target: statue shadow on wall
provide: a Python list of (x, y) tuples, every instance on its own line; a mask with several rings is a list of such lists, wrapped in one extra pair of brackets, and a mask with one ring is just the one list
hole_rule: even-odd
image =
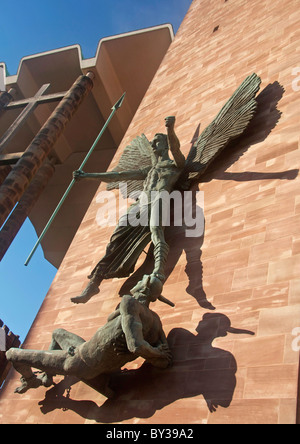
[[(39, 402), (42, 413), (46, 414), (55, 409), (70, 410), (87, 419), (102, 423), (108, 423), (119, 422), (133, 418), (150, 418), (158, 411), (180, 399), (187, 399), (202, 395), (210, 412), (215, 412), (218, 407), (227, 408), (231, 403), (236, 384), (236, 376), (237, 366), (235, 358), (229, 351), (213, 346), (213, 341), (219, 337), (225, 337), (229, 333), (253, 335), (252, 331), (233, 328), (228, 317), (220, 313), (206, 313), (196, 328), (196, 335), (183, 328), (175, 328), (168, 334), (168, 341), (173, 357), (173, 365), (167, 369), (158, 369), (145, 362), (138, 370), (124, 370), (112, 375), (110, 386), (116, 393), (113, 399), (107, 399), (100, 407), (92, 400), (71, 400), (72, 391), (71, 386), (79, 380), (67, 377), (58, 384), (46, 392), (45, 399)], [(66, 390), (68, 395), (63, 396)]]
[[(218, 156), (218, 160), (211, 165), (202, 178), (201, 182), (208, 182), (212, 179), (242, 181), (269, 180), (273, 179), (286, 180), (294, 180), (300, 171), (296, 169), (280, 172), (254, 172), (248, 171), (237, 173), (225, 172), (233, 164), (252, 146), (265, 140), (280, 120), (281, 114), (277, 107), (284, 93), (284, 89), (277, 81), (266, 87), (257, 97), (258, 106), (256, 114), (243, 134), (235, 140)], [(196, 226), (174, 226), (166, 227), (165, 234), (170, 250), (166, 266), (166, 279), (171, 275), (183, 252), (185, 252), (186, 258), (185, 272), (188, 278), (187, 293), (194, 297), (200, 306), (205, 309), (215, 310), (215, 308), (207, 299), (203, 284), (203, 269), (201, 261), (201, 248), (203, 244), (205, 232), (204, 233), (205, 222), (203, 208), (198, 205), (197, 198), (197, 191), (201, 190), (201, 183), (192, 186), (192, 219), (200, 218), (203, 223), (201, 230)], [(141, 279), (144, 274), (150, 274), (153, 269), (153, 249), (150, 244), (144, 263), (126, 280), (120, 290), (120, 296), (126, 294)], [(200, 131), (200, 124), (193, 137), (191, 145), (198, 139)], [(191, 237), (187, 236), (187, 231), (192, 230), (194, 234)], [(171, 204), (171, 222), (174, 210)], [(184, 220), (184, 213), (181, 218)]]

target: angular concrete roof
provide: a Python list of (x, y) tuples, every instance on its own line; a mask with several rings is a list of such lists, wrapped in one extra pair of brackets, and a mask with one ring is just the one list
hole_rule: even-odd
[[(75, 45), (25, 57), (21, 61), (16, 75), (5, 77), (6, 89), (14, 88), (14, 101), (33, 97), (43, 84), (51, 83), (44, 95), (67, 91), (79, 75), (92, 71), (95, 75), (93, 91), (88, 95), (55, 145), (53, 151), (53, 155), (56, 161), (56, 172), (31, 213), (30, 218), (39, 236), (72, 178), (72, 171), (78, 167), (97, 136), (115, 103), (126, 90), (126, 97), (121, 109), (117, 112), (86, 166), (85, 171), (105, 171), (109, 165), (117, 148), (121, 141), (168, 48), (174, 37), (171, 25), (163, 25), (101, 39), (95, 57), (83, 60), (80, 45)], [(74, 187), (42, 242), (45, 257), (55, 266), (59, 266), (98, 187), (98, 183), (82, 182), (79, 187)], [(39, 105), (17, 134), (5, 148), (5, 153), (22, 153), (58, 104), (47, 102)], [(8, 109), (0, 114), (0, 135), (1, 137), (19, 114), (21, 109)]]

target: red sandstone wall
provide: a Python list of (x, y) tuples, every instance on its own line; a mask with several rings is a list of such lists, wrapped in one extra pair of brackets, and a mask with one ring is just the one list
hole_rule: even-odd
[[(113, 166), (127, 143), (143, 131), (150, 139), (156, 132), (164, 130), (163, 120), (166, 115), (176, 114), (178, 135), (185, 153), (189, 150), (191, 140), (199, 123), (203, 131), (243, 79), (253, 71), (262, 77), (262, 82), (259, 111), (246, 136), (220, 157), (219, 161), (208, 171), (200, 188), (204, 192), (206, 228), (202, 247), (201, 240), (180, 242), (178, 237), (171, 242), (173, 252), (169, 268), (174, 267), (165, 286), (164, 295), (177, 303), (174, 309), (157, 302), (153, 307), (161, 315), (166, 333), (170, 335), (174, 356), (174, 367), (166, 375), (143, 368), (134, 372), (140, 363), (133, 364), (125, 377), (128, 381), (116, 401), (109, 401), (83, 383), (62, 382), (53, 389), (40, 388), (21, 397), (12, 393), (19, 375), (13, 373), (0, 398), (0, 423), (67, 423), (119, 422), (128, 423), (296, 423), (299, 353), (293, 350), (293, 329), (300, 326), (299, 290), (300, 286), (300, 197), (299, 176), (288, 171), (299, 168), (300, 91), (293, 90), (297, 84), (293, 69), (300, 65), (300, 16), (298, 0), (248, 0), (195, 0), (137, 113), (124, 139)], [(72, 306), (69, 300), (85, 287), (87, 274), (102, 255), (112, 230), (98, 228), (95, 221), (99, 205), (94, 199), (65, 258), (26, 340), (26, 348), (47, 349), (53, 328), (61, 326), (88, 339), (113, 310), (118, 300), (118, 291), (124, 281), (112, 280), (103, 283), (101, 293), (83, 306)], [(219, 336), (222, 316), (216, 317), (216, 313), (227, 316), (233, 327), (251, 330), (255, 335), (242, 334)], [(199, 323), (199, 336), (195, 330)]]

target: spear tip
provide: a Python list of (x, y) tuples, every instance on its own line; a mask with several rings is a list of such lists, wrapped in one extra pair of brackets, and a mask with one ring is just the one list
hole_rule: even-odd
[(125, 97), (126, 93), (127, 92), (124, 92), (120, 99), (117, 102), (113, 107), (112, 109), (116, 110), (120, 108), (121, 107)]

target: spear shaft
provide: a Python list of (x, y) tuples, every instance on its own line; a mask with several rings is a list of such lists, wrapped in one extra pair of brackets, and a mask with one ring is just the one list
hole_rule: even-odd
[[(26, 266), (28, 265), (35, 252), (48, 230), (64, 202), (73, 186), (75, 183), (75, 179), (73, 178), (57, 206), (46, 225), (37, 241), (29, 255), (24, 264)], [(116, 112), (121, 106), (123, 102), (126, 93), (125, 92), (113, 107), (111, 113), (100, 132), (94, 142), (86, 156), (78, 169), (81, 170), (85, 165), (95, 148), (102, 136), (110, 121)]]

